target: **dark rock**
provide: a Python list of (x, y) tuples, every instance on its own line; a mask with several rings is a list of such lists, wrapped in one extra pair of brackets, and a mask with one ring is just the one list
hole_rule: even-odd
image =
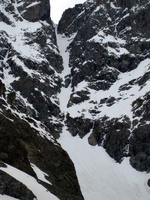
[(111, 98), (107, 99), (106, 104), (107, 102), (107, 106), (111, 106), (115, 103), (116, 99), (115, 97), (109, 97)]
[[(86, 83), (86, 90), (94, 89), (95, 90), (101, 92), (100, 90), (108, 90), (116, 82), (119, 77), (119, 74), (132, 71), (134, 69), (136, 69), (140, 62), (150, 57), (150, 44), (149, 40), (150, 30), (150, 19), (149, 15), (150, 11), (150, 5), (148, 0), (144, 0), (140, 1), (136, 0), (131, 1), (125, 0), (109, 1), (98, 0), (94, 1), (88, 1), (64, 12), (63, 16), (58, 25), (58, 32), (67, 36), (77, 33), (69, 46), (70, 57), (69, 61), (69, 65), (71, 69), (71, 77), (69, 78), (68, 85), (71, 82), (72, 91), (70, 103), (72, 102), (71, 106), (81, 103), (81, 98), (74, 94), (75, 88), (78, 92), (78, 84), (85, 80)], [(134, 120), (132, 121), (127, 117), (125, 116), (120, 119), (109, 119), (105, 116), (93, 121), (93, 130), (87, 141), (92, 145), (100, 145), (104, 147), (110, 156), (119, 162), (126, 156), (131, 156), (132, 166), (139, 170), (143, 169), (147, 170), (149, 161), (145, 152), (148, 151), (149, 145), (144, 148), (142, 143), (138, 143), (144, 150), (140, 149), (136, 155), (129, 151), (130, 145), (132, 150), (133, 138), (131, 136), (138, 127), (142, 126), (146, 128), (146, 124), (148, 124), (150, 119), (150, 102), (149, 91), (146, 94), (136, 99), (132, 104), (133, 109), (132, 109)], [(92, 101), (88, 101), (93, 104), (92, 108), (87, 109), (90, 114), (95, 118), (101, 111), (100, 107), (104, 104), (109, 107), (121, 100), (122, 102), (124, 94), (130, 90), (135, 85), (140, 86), (140, 91), (148, 83), (149, 77), (149, 73), (148, 71), (138, 79), (134, 79), (121, 85), (118, 92), (120, 96), (118, 99), (112, 96), (101, 99), (100, 102)], [(83, 113), (79, 118), (71, 118), (68, 113), (66, 122), (69, 130), (73, 136), (84, 133), (88, 133), (89, 131), (85, 131), (82, 124), (87, 123)], [(138, 139), (135, 139), (134, 144), (135, 145)], [(114, 7), (111, 6), (113, 2)]]
[[(41, 180), (41, 184), (57, 197), (62, 200), (70, 199), (75, 200), (83, 200), (83, 198), (77, 178), (74, 166), (67, 153), (61, 147), (54, 138), (58, 138), (61, 132), (63, 116), (60, 110), (57, 96), (61, 89), (62, 85), (62, 80), (59, 74), (63, 71), (62, 58), (59, 52), (56, 39), (55, 28), (50, 18), (50, 9), (49, 0), (38, 1), (34, 0), (13, 0), (9, 1), (3, 1), (0, 3), (3, 8), (0, 12), (0, 18), (6, 26), (2, 26), (0, 33), (0, 76), (1, 80), (0, 87), (0, 148), (0, 162), (7, 163), (16, 168), (21, 170), (37, 179), (36, 175), (31, 166), (31, 162), (47, 174), (47, 178), (53, 185), (45, 185)], [(11, 178), (12, 185), (8, 186), (7, 190), (1, 192), (15, 197), (18, 192), (18, 199), (32, 199), (27, 197), (25, 189), (13, 180)], [(17, 49), (16, 46), (18, 43), (18, 37), (23, 44), (22, 48), (20, 41)], [(6, 30), (5, 27), (10, 25), (11, 32)], [(0, 183), (1, 185), (6, 181), (3, 179)], [(21, 51), (24, 47), (27, 51)], [(21, 25), (25, 23), (25, 28)], [(17, 27), (18, 23), (22, 26)], [(5, 94), (7, 98), (4, 100)]]
[(6, 168), (8, 166), (6, 165), (2, 162), (0, 160), (0, 167)]
[(147, 124), (143, 125), (139, 125), (135, 130), (134, 128), (133, 134), (130, 140), (129, 150), (130, 156), (131, 154), (130, 162), (132, 166), (138, 170), (143, 171), (150, 171), (150, 126)]
[(123, 85), (122, 85), (119, 87), (119, 91), (123, 91), (131, 89), (132, 86), (129, 84), (125, 84)]
[(131, 125), (131, 123), (129, 119), (125, 117), (122, 121), (119, 121), (119, 119), (110, 119), (106, 117), (104, 117), (99, 120), (95, 121), (92, 132), (88, 139), (90, 145), (95, 145), (97, 144), (104, 147), (105, 148), (107, 153), (118, 162), (122, 162), (121, 161), (123, 157), (128, 155), (127, 147), (129, 142), (130, 131), (129, 129)]
[(73, 136), (79, 135), (82, 139), (88, 132), (89, 134), (90, 130), (91, 129), (93, 124), (91, 120), (89, 119), (85, 119), (81, 117), (72, 118), (69, 114), (67, 114), (66, 123), (67, 126), (69, 131), (72, 135)]
[(150, 188), (150, 178), (147, 183)]
[(49, 0), (42, 0), (37, 2), (36, 0), (28, 0), (24, 2), (23, 3), (20, 7), (19, 5), (18, 9), (19, 11), (23, 17), (25, 19), (29, 21), (33, 22), (41, 20), (50, 20), (50, 7)]
[[(82, 15), (79, 16), (79, 14), (83, 11), (82, 4), (76, 4), (74, 8), (70, 8), (66, 10), (65, 11), (62, 16), (60, 21), (58, 25), (58, 33), (62, 33), (61, 34), (65, 32), (66, 32), (67, 35), (68, 31), (68, 26), (69, 28), (74, 20), (76, 21), (75, 24), (77, 24), (72, 27), (73, 29), (73, 31), (70, 27), (71, 33), (70, 33), (70, 30), (69, 33), (70, 34), (76, 32), (78, 30), (82, 23)], [(76, 19), (77, 17), (77, 21)]]
[(34, 200), (32, 199), (36, 198), (34, 194), (24, 185), (20, 182), (15, 179), (11, 176), (1, 170), (0, 171), (0, 194), (4, 194), (21, 200)]
[(148, 72), (143, 75), (145, 76), (142, 76), (138, 81), (137, 79), (137, 83), (141, 86), (143, 86), (149, 79), (150, 81), (150, 72)]
[(147, 93), (142, 97), (139, 98), (132, 103), (133, 111), (134, 117), (138, 117), (142, 116), (142, 120), (145, 121), (143, 120), (148, 121), (150, 121), (150, 92)]
[(103, 104), (107, 102), (108, 98), (104, 98), (100, 100), (100, 104)]
[(5, 85), (0, 79), (0, 96), (3, 96), (5, 99), (6, 87), (5, 89)]
[[(50, 191), (59, 198), (63, 200), (69, 198), (73, 200), (79, 199), (83, 199), (77, 179), (74, 166), (70, 159), (68, 155), (60, 146), (54, 139), (49, 140), (44, 136), (40, 136), (38, 131), (33, 128), (31, 128), (29, 124), (25, 121), (17, 117), (10, 113), (10, 115), (13, 120), (11, 121), (7, 118), (0, 114), (1, 127), (0, 125), (0, 141), (1, 139), (0, 148), (0, 160), (13, 166), (27, 173), (36, 178), (36, 174), (31, 167), (30, 163), (34, 164), (47, 174), (48, 174), (47, 178), (52, 184)], [(46, 137), (51, 137), (50, 134)], [(16, 193), (16, 191), (13, 192)]]
[(14, 92), (10, 92), (7, 96), (7, 99), (8, 103), (12, 105), (15, 101), (16, 99), (16, 92), (12, 91)]
[[(73, 41), (70, 45), (70, 63), (72, 79), (72, 86), (73, 88), (78, 85), (81, 81), (85, 80), (90, 83), (88, 83), (88, 87), (97, 90), (108, 90), (111, 85), (116, 81), (119, 73), (118, 70), (121, 72), (125, 72), (130, 71), (136, 68), (145, 55), (149, 55), (149, 48), (148, 41), (144, 40), (141, 43), (140, 40), (133, 42), (133, 38), (140, 35), (141, 29), (147, 39), (149, 31), (146, 27), (148, 27), (149, 21), (149, 17), (148, 13), (149, 8), (148, 1), (134, 1), (130, 2), (126, 1), (120, 1), (114, 2), (115, 6), (119, 7), (117, 11), (111, 7), (110, 2), (106, 2), (101, 0), (102, 1), (91, 2), (91, 5), (88, 1), (85, 4), (76, 6), (72, 9), (68, 9), (64, 14), (58, 25), (58, 32), (63, 33), (70, 35), (78, 30), (78, 31)], [(118, 44), (118, 42), (108, 41), (107, 43), (103, 43), (99, 40), (95, 41), (92, 36), (96, 36), (99, 30), (104, 30), (104, 34), (107, 36), (110, 35), (114, 37), (124, 38), (126, 40), (126, 44)], [(117, 52), (119, 48), (123, 48), (132, 53), (127, 53), (119, 55), (112, 53), (108, 53), (108, 47), (110, 47)], [(144, 9), (141, 9), (141, 11), (133, 13), (131, 8), (137, 4), (140, 5), (145, 5)], [(125, 36), (123, 34), (127, 26), (131, 28)], [(148, 24), (144, 26), (145, 32), (141, 27), (143, 27), (142, 23)], [(98, 5), (105, 5), (103, 6), (96, 10)], [(137, 18), (143, 16), (143, 17), (139, 19), (140, 23), (139, 25)], [(68, 17), (70, 13), (74, 20)], [(109, 22), (107, 15), (112, 19)], [(115, 30), (114, 24), (117, 23), (117, 26)], [(101, 35), (101, 39), (106, 36)], [(127, 12), (130, 15), (126, 16)], [(104, 27), (110, 27), (107, 29)], [(119, 17), (121, 20), (118, 21)], [(143, 14), (139, 13), (142, 12)]]
[(81, 90), (83, 91), (78, 91), (74, 93), (71, 94), (70, 99), (68, 103), (68, 107), (72, 106), (74, 104), (78, 104), (85, 101), (90, 99), (89, 95), (91, 94), (87, 91)]
[(5, 24), (11, 25), (11, 21), (10, 20), (5, 14), (0, 11), (0, 23), (1, 21), (7, 23)]

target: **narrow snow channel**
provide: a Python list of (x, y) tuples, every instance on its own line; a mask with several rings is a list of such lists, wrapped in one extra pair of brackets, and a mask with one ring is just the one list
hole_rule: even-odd
[[(69, 50), (68, 52), (67, 48), (73, 39), (75, 35), (74, 33), (71, 37), (66, 37), (65, 35), (57, 34), (57, 30), (56, 32), (57, 40), (57, 44), (59, 48), (60, 53), (63, 59), (63, 65), (64, 69), (61, 74), (62, 78), (65, 84), (65, 77), (71, 73), (70, 71), (69, 64)], [(66, 113), (68, 101), (69, 101), (71, 92), (71, 86), (66, 87), (68, 88), (62, 87), (60, 94), (58, 96), (60, 104), (60, 108), (63, 113)]]
[(90, 146), (87, 141), (87, 138), (81, 139), (78, 137), (72, 137), (70, 133), (69, 134), (65, 128), (63, 133), (58, 141), (67, 152), (74, 163), (76, 169), (77, 175), (82, 192), (85, 200), (125, 200), (150, 200), (150, 189), (147, 184), (148, 179), (150, 178), (149, 174), (139, 172), (132, 168), (130, 164), (128, 159), (125, 159), (121, 165), (117, 163), (107, 154), (103, 148), (97, 146), (95, 147)]

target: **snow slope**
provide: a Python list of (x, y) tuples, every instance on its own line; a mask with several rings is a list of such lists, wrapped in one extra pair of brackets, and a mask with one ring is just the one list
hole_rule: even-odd
[[(56, 32), (57, 40), (57, 44), (59, 48), (60, 53), (63, 59), (63, 63), (64, 69), (61, 74), (61, 76), (64, 82), (65, 82), (65, 77), (70, 74), (70, 70), (71, 70), (69, 67), (69, 50), (67, 50), (67, 48), (75, 36), (75, 34), (74, 34), (70, 37), (69, 38), (64, 35), (58, 34)], [(58, 96), (61, 111), (65, 113), (66, 108), (67, 110), (67, 105), (68, 101), (70, 98), (71, 92), (72, 90), (70, 86), (66, 88), (63, 86), (61, 89), (61, 91)]]
[(0, 199), (3, 200), (18, 200), (18, 199), (5, 195), (0, 195)]
[[(132, 168), (129, 162), (129, 158), (124, 159), (124, 161), (120, 164), (115, 162), (105, 151), (102, 147), (97, 146), (93, 147), (88, 144), (87, 139), (89, 137), (90, 133), (85, 137), (81, 140), (78, 136), (74, 137), (67, 131), (67, 126), (66, 128), (64, 124), (62, 135), (58, 141), (67, 152), (75, 165), (76, 170), (81, 189), (85, 200), (111, 200), (109, 199), (118, 200), (149, 200), (150, 196), (150, 188), (146, 185), (149, 178), (149, 174), (139, 172)], [(76, 117), (83, 114), (88, 118), (94, 118), (89, 112), (89, 110), (92, 106), (94, 109), (95, 104), (92, 105), (91, 100), (99, 102), (103, 98), (114, 96), (116, 98), (123, 97), (120, 101), (108, 108), (105, 104), (103, 107), (99, 107), (100, 114), (94, 117), (97, 118), (107, 115), (110, 117), (120, 117), (123, 115), (127, 115), (132, 121), (132, 107), (131, 105), (133, 101), (144, 94), (149, 91), (150, 81), (146, 83), (145, 87), (141, 88), (138, 84), (126, 91), (119, 91), (119, 87), (127, 83), (131, 80), (140, 78), (145, 72), (149, 71), (150, 67), (150, 60), (146, 59), (145, 61), (141, 62), (139, 66), (134, 70), (130, 72), (120, 74), (118, 80), (112, 85), (108, 91), (97, 91), (90, 89), (89, 90), (91, 94), (90, 96), (90, 100), (82, 103), (78, 105), (74, 105), (68, 108), (67, 104), (69, 100), (71, 92), (67, 92), (72, 90), (69, 88), (62, 88), (60, 95), (59, 93), (60, 107), (61, 111), (65, 113), (70, 113), (72, 117)], [(57, 35), (57, 42), (62, 56), (64, 61), (64, 73), (62, 76), (63, 80), (67, 74), (70, 70), (68, 66), (69, 60), (69, 52), (66, 51), (67, 47), (67, 43), (69, 45), (70, 38), (68, 38), (63, 35)], [(80, 91), (87, 87), (87, 83), (83, 80), (75, 89), (75, 91)]]
[(85, 200), (111, 200), (109, 199), (118, 200), (149, 200), (150, 196), (150, 188), (146, 185), (149, 178), (149, 174), (139, 172), (132, 168), (130, 164), (128, 159), (126, 159), (120, 164), (117, 163), (111, 158), (109, 156), (102, 147), (97, 146), (95, 147), (90, 146), (87, 141), (86, 138), (82, 139), (78, 137), (72, 137), (70, 133), (64, 128), (64, 130), (59, 141), (62, 146), (68, 153), (75, 165), (76, 170), (82, 192)]
[[(38, 183), (36, 179), (25, 173), (9, 165), (7, 165), (7, 168), (0, 168), (0, 169), (16, 179), (21, 182), (25, 185), (27, 186), (27, 188), (31, 190), (37, 198), (37, 200), (57, 200), (59, 199), (48, 191), (40, 184)], [(8, 198), (8, 200), (11, 200), (11, 198)], [(35, 171), (37, 171), (36, 169)]]

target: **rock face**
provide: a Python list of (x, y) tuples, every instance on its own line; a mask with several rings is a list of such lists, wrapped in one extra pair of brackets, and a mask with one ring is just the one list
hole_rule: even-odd
[(19, 4), (18, 9), (22, 17), (27, 20), (33, 22), (40, 20), (50, 20), (50, 7), (49, 0), (45, 0), (41, 1), (43, 0), (38, 1), (34, 0), (28, 0), (24, 2), (23, 2), (19, 0), (17, 0), (18, 6)]
[[(22, 1), (17, 4), (13, 3), (9, 0), (1, 4), (2, 9), (1, 14), (3, 18), (9, 19), (10, 26), (8, 26), (8, 20), (4, 20), (1, 22), (7, 24), (0, 33), (2, 43), (0, 48), (1, 60), (1, 77), (5, 80), (1, 81), (6, 85), (10, 86), (8, 93), (16, 92), (16, 97), (11, 97), (13, 102), (9, 102), (13, 108), (17, 108), (18, 112), (28, 113), (29, 116), (37, 120), (41, 119), (48, 129), (52, 129), (53, 134), (58, 134), (58, 130), (62, 128), (61, 127), (59, 122), (53, 127), (50, 118), (55, 117), (60, 121), (62, 117), (57, 103), (57, 99), (56, 94), (60, 91), (61, 85), (61, 77), (58, 75), (63, 69), (61, 56), (60, 56), (56, 41), (55, 31), (52, 23), (49, 17), (49, 5), (47, 1), (43, 1), (37, 4), (33, 1)], [(26, 12), (26, 7), (30, 9), (32, 5), (40, 7), (40, 12), (47, 12), (47, 18), (43, 21), (37, 21), (43, 19), (38, 16), (35, 23), (29, 22), (23, 19), (20, 14), (20, 5)], [(34, 21), (31, 14), (27, 14), (29, 21)], [(7, 100), (11, 95), (7, 94)], [(17, 8), (18, 12), (15, 12)], [(26, 103), (26, 102), (28, 102), (28, 107)], [(13, 77), (12, 79), (9, 77)], [(22, 99), (20, 102), (20, 98)], [(25, 13), (24, 11), (21, 12)]]
[(70, 53), (69, 64), (71, 71), (69, 86), (72, 90), (68, 104), (66, 123), (70, 132), (74, 136), (78, 134), (81, 138), (85, 135), (89, 133), (88, 142), (92, 145), (99, 145), (104, 147), (110, 156), (114, 158), (117, 162), (121, 162), (124, 157), (130, 157), (130, 161), (132, 166), (141, 171), (149, 171), (150, 167), (149, 156), (150, 158), (149, 145), (150, 143), (149, 138), (150, 134), (149, 127), (150, 115), (149, 110), (150, 62), (150, 42), (149, 38), (150, 32), (150, 4), (148, 0), (144, 0), (140, 1), (136, 0), (131, 1), (121, 0), (111, 0), (107, 1), (99, 0), (90, 0), (82, 4), (77, 5), (73, 8), (65, 11), (58, 25), (58, 33), (67, 35), (65, 36), (73, 39), (68, 48)]
[[(58, 138), (61, 132), (63, 116), (60, 110), (57, 96), (62, 86), (62, 80), (60, 74), (63, 69), (62, 60), (56, 41), (55, 28), (50, 18), (50, 9), (49, 0), (40, 1), (28, 0), (21, 1), (7, 0), (0, 1), (0, 142), (0, 161), (16, 168), (31, 176), (47, 190), (62, 200), (70, 199), (75, 200), (82, 200), (83, 198), (77, 178), (74, 166), (67, 153), (61, 147), (54, 138)], [(37, 196), (25, 185), (15, 179), (15, 173), (11, 177), (7, 171), (7, 166), (5, 174), (2, 170), (4, 165), (0, 165), (0, 194), (5, 194), (14, 197), (18, 199), (27, 200), (33, 199)], [(46, 181), (41, 180), (38, 176), (36, 171), (34, 165), (45, 174)]]

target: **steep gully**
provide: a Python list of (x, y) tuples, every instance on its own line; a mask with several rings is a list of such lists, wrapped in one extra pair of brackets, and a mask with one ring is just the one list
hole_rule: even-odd
[(58, 97), (59, 99), (61, 112), (62, 111), (65, 115), (67, 111), (67, 104), (70, 97), (71, 91), (71, 87), (65, 87), (65, 80), (66, 76), (70, 74), (69, 61), (69, 53), (67, 49), (67, 48), (72, 40), (73, 38), (74, 37), (68, 38), (63, 35), (58, 34), (56, 33), (57, 38), (57, 42), (59, 49), (61, 56), (62, 54), (63, 62), (64, 70), (62, 72), (62, 79), (64, 83), (63, 88), (62, 86), (61, 91)]

